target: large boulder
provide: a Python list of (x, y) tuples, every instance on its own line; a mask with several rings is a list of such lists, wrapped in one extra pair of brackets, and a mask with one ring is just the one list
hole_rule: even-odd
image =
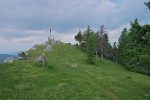
[(42, 55), (40, 55), (37, 59), (38, 63), (42, 64), (44, 68), (45, 64), (45, 57), (43, 53)]

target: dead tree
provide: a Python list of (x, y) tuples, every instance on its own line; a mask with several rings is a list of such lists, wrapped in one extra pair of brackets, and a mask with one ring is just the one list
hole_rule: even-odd
[(106, 33), (104, 25), (101, 25), (99, 28), (99, 30), (96, 35), (97, 35), (96, 38), (97, 45), (96, 50), (96, 56), (97, 56), (99, 52), (101, 56), (102, 61), (104, 57), (104, 41), (105, 43), (104, 38), (104, 34)]

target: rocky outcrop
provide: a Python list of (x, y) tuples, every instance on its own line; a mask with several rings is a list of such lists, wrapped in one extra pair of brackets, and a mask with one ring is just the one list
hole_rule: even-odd
[(5, 58), (4, 63), (11, 63), (16, 59), (12, 57), (6, 59)]

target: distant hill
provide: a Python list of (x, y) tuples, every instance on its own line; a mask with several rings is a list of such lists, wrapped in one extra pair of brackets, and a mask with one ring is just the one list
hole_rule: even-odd
[(5, 59), (10, 57), (17, 58), (19, 56), (15, 55), (5, 54), (0, 54), (0, 62), (3, 62)]

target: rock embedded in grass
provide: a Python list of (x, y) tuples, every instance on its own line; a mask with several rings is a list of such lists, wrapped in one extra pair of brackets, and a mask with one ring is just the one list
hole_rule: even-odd
[(77, 64), (71, 64), (70, 67), (75, 68), (79, 67), (78, 66)]

